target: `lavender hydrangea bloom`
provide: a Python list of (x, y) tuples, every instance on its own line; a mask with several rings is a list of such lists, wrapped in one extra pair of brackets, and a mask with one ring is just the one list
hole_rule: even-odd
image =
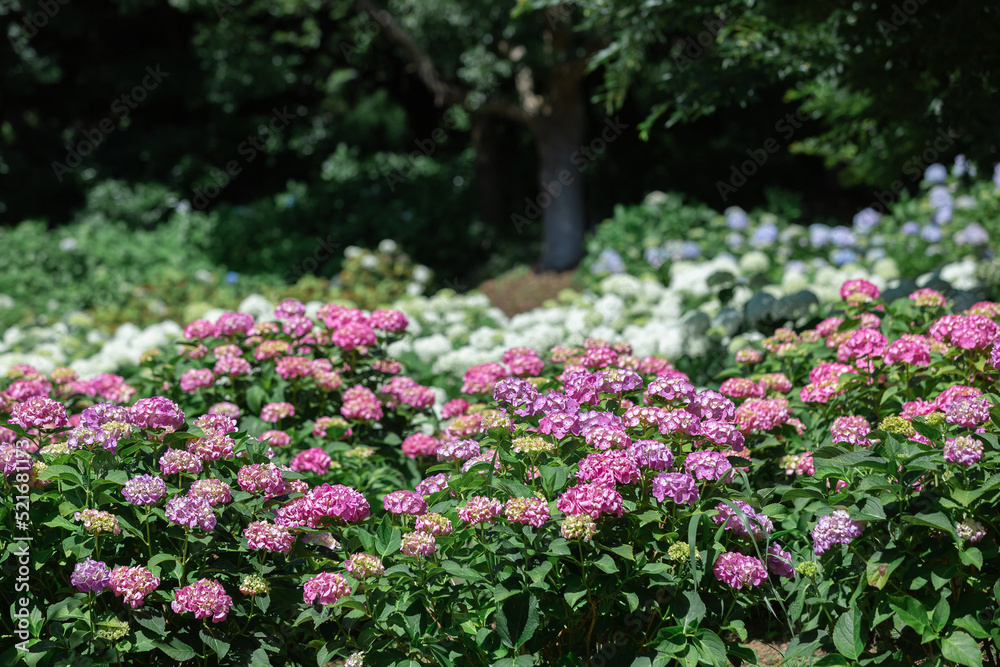
[(934, 163), (927, 167), (924, 173), (924, 180), (930, 183), (940, 183), (946, 180), (948, 171), (946, 167), (939, 163)]
[(934, 224), (927, 224), (920, 231), (920, 237), (924, 240), (930, 243), (935, 243), (941, 240), (942, 236), (940, 228)]
[(109, 586), (110, 580), (110, 570), (105, 562), (88, 559), (76, 564), (71, 575), (71, 583), (78, 591), (99, 593)]
[(729, 207), (724, 212), (728, 228), (736, 230), (742, 230), (747, 228), (749, 220), (746, 212), (741, 207)]
[(837, 510), (832, 513), (824, 516), (819, 519), (812, 532), (814, 543), (814, 551), (816, 555), (821, 555), (831, 548), (835, 544), (848, 544), (855, 538), (859, 537), (863, 531), (861, 524), (850, 519), (849, 514), (843, 510)]
[(920, 230), (919, 224), (914, 221), (907, 221), (901, 226), (900, 230), (901, 234), (905, 236), (909, 236), (916, 235)]
[(870, 206), (860, 211), (854, 216), (853, 221), (854, 229), (863, 234), (866, 234), (878, 226), (882, 216)]
[(152, 505), (159, 501), (166, 493), (166, 486), (164, 480), (158, 477), (147, 474), (143, 474), (130, 479), (124, 486), (122, 490), (123, 495), (132, 505)]
[(669, 497), (677, 504), (694, 504), (698, 501), (700, 493), (694, 478), (690, 474), (680, 473), (660, 473), (652, 482), (652, 495), (660, 502)]

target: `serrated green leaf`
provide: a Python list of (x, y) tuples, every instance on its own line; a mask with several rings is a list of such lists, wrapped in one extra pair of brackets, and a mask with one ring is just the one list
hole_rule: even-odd
[(539, 601), (529, 593), (520, 592), (506, 599), (497, 611), (496, 622), (497, 631), (503, 643), (510, 648), (517, 649), (531, 639), (539, 625), (537, 606)]
[(865, 641), (863, 633), (864, 619), (855, 607), (843, 613), (836, 622), (832, 636), (833, 642), (839, 653), (853, 660), (857, 660), (863, 652), (865, 647)]

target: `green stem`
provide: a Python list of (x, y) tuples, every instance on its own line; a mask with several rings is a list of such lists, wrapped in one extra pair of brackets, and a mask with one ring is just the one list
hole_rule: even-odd
[(149, 557), (151, 560), (152, 556), (151, 541), (149, 523), (150, 522), (151, 506), (147, 506), (146, 515), (145, 520), (146, 536), (146, 540), (148, 551)]
[(186, 564), (188, 552), (188, 538), (190, 529), (186, 527), (185, 529), (183, 557), (181, 562), (182, 566), (182, 571), (178, 581), (179, 586), (184, 586), (186, 581)]

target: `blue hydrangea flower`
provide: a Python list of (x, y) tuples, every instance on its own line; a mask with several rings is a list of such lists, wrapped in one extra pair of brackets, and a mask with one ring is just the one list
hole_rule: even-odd
[(739, 230), (747, 229), (748, 224), (748, 217), (746, 212), (740, 207), (728, 207), (724, 213), (727, 221), (727, 225), (730, 229)]
[(994, 184), (997, 189), (1000, 189), (1000, 164), (996, 164), (994, 169), (993, 180)]
[(238, 273), (234, 271), (230, 271), (225, 274), (225, 279), (228, 284), (234, 284), (238, 281), (239, 277)]
[(836, 246), (841, 248), (854, 246), (856, 241), (853, 232), (848, 228), (844, 226), (836, 226), (831, 230), (830, 237), (831, 242)]
[(685, 241), (682, 245), (679, 251), (679, 255), (681, 259), (690, 260), (697, 259), (701, 253), (701, 249), (697, 242), (690, 241)]
[(962, 230), (955, 234), (954, 239), (957, 245), (986, 245), (989, 241), (989, 233), (979, 222), (973, 222), (968, 225)]
[(779, 232), (777, 226), (771, 223), (765, 223), (756, 228), (751, 234), (750, 243), (755, 247), (760, 247), (773, 244), (777, 240)]
[(842, 266), (845, 264), (853, 262), (857, 260), (857, 255), (853, 250), (846, 248), (840, 248), (833, 254), (832, 259), (833, 263), (838, 267)]
[(740, 249), (743, 245), (744, 239), (743, 235), (735, 231), (728, 234), (726, 238), (727, 246), (731, 249), (736, 250)]
[(928, 199), (932, 207), (939, 209), (953, 206), (953, 199), (946, 186), (937, 185), (931, 188), (928, 195)]
[(647, 248), (644, 253), (644, 258), (647, 263), (655, 269), (659, 269), (669, 258), (669, 254), (665, 248), (659, 246)]
[(878, 225), (882, 217), (880, 213), (869, 207), (860, 211), (854, 216), (853, 221), (854, 229), (863, 234), (866, 234)]
[(605, 273), (616, 274), (625, 272), (625, 265), (623, 260), (619, 254), (613, 249), (604, 249), (600, 253), (596, 262), (592, 265), (591, 272), (598, 275)]
[(830, 229), (826, 224), (816, 224), (809, 225), (810, 243), (813, 248), (820, 248), (826, 246), (830, 240)]
[(977, 174), (977, 170), (974, 164), (968, 161), (964, 155), (965, 154), (961, 154), (956, 156), (952, 170), (952, 175), (956, 177), (960, 177), (966, 174), (973, 178), (975, 178)]
[(920, 232), (920, 237), (924, 240), (931, 243), (935, 243), (941, 240), (942, 236), (940, 228), (934, 224), (928, 224), (923, 227)]
[(931, 183), (939, 183), (944, 182), (947, 177), (948, 172), (946, 167), (943, 164), (935, 163), (926, 168), (924, 175), (924, 180)]
[(905, 236), (916, 235), (919, 231), (919, 225), (914, 221), (906, 221), (901, 227), (900, 232)]
[(945, 224), (951, 221), (953, 216), (953, 210), (950, 206), (939, 209), (935, 212), (933, 220), (936, 224)]

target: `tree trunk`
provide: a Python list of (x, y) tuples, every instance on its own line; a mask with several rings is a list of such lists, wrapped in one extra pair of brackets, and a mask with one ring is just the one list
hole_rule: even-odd
[(588, 163), (581, 150), (584, 146), (585, 109), (582, 96), (582, 89), (577, 79), (565, 93), (554, 97), (550, 115), (535, 117), (532, 128), (538, 152), (540, 187), (535, 202), (542, 212), (543, 228), (543, 244), (538, 270), (543, 271), (551, 270), (560, 271), (573, 269), (582, 258), (585, 225), (583, 175)]
[(480, 218), (495, 231), (504, 229), (504, 225), (510, 224), (505, 215), (507, 204), (503, 186), (503, 168), (501, 163), (502, 153), (499, 147), (496, 134), (495, 121), (491, 116), (476, 114), (472, 120), (472, 139), (475, 149), (474, 186)]

